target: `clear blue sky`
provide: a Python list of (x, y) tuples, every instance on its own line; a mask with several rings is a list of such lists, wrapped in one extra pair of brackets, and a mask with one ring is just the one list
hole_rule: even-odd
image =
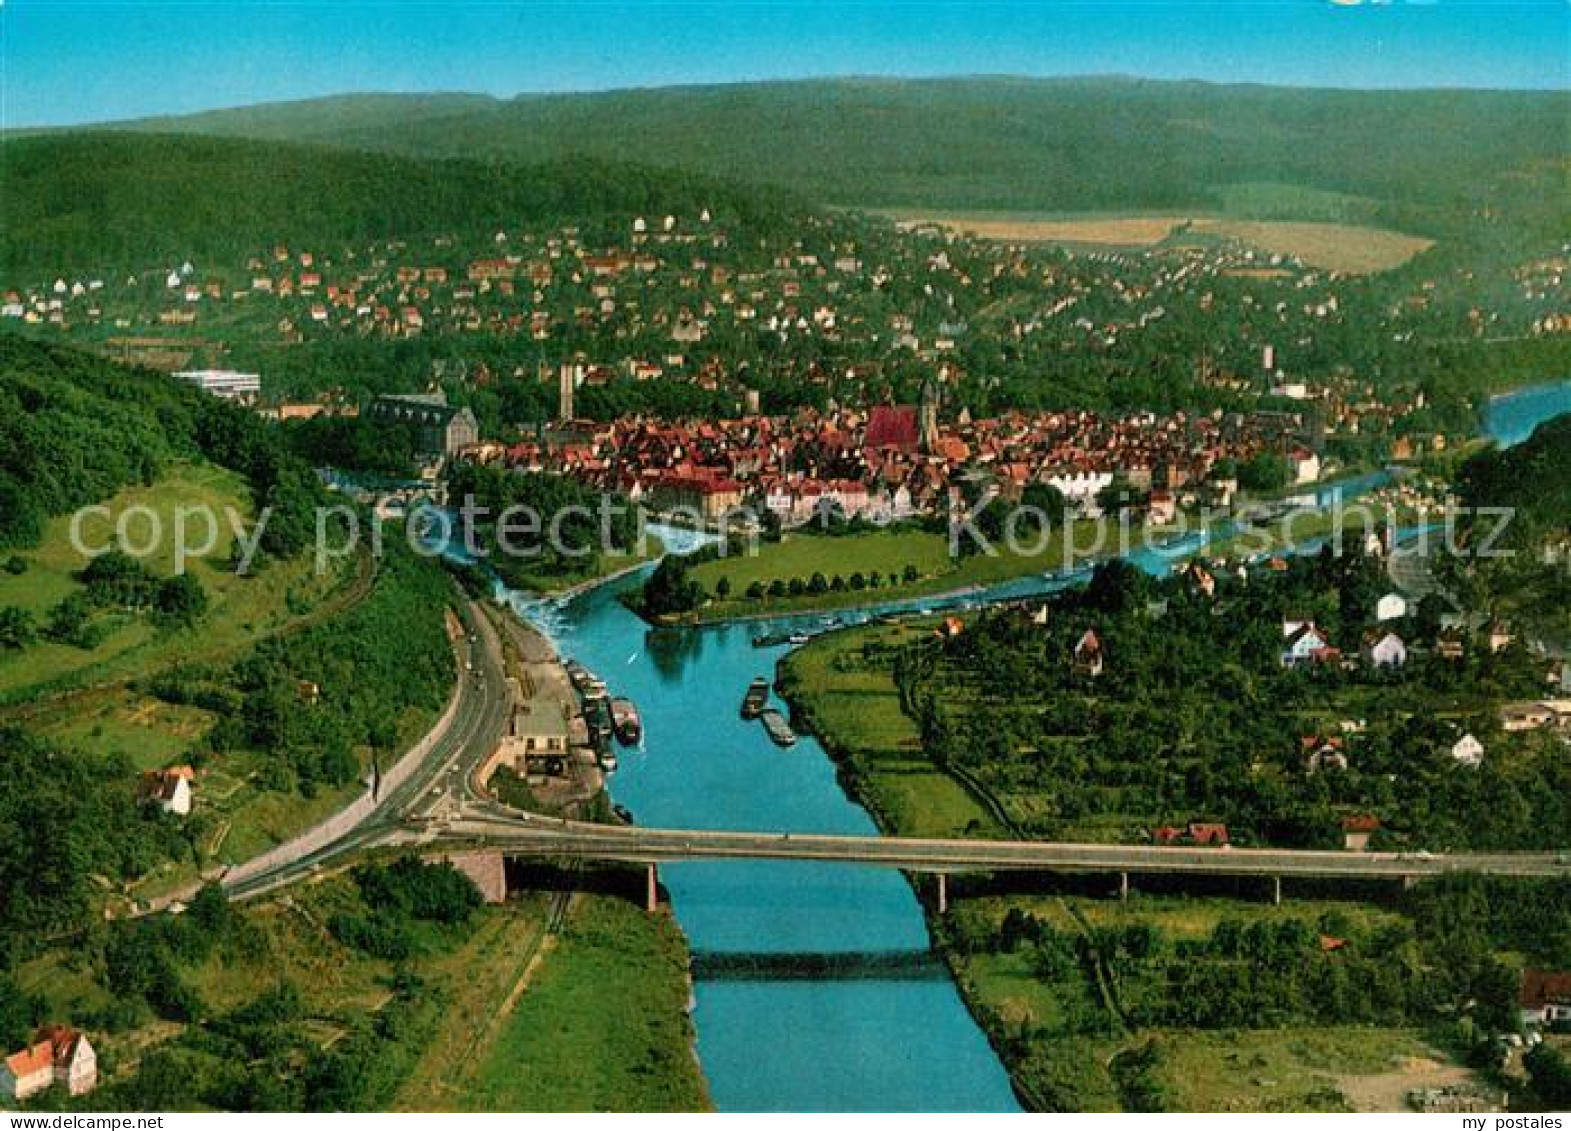
[(916, 75), (995, 73), (1038, 75), (1117, 73), (1158, 77), (1337, 86), (1571, 87), (1571, 0), (1342, 0), (822, 0), (671, 2), (660, 0), (498, 0), (444, 3), (404, 0), (0, 0), (0, 124), (11, 126), (76, 123), (356, 91), (462, 90), (496, 94), (851, 74)]

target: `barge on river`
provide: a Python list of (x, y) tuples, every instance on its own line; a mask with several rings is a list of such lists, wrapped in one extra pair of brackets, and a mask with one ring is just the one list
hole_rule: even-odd
[(629, 699), (621, 697), (610, 699), (610, 710), (613, 730), (616, 737), (622, 744), (631, 746), (637, 744), (641, 738), (641, 719), (635, 704)]
[(768, 701), (769, 689), (768, 681), (763, 677), (756, 677), (750, 685), (742, 703), (741, 710), (742, 718), (750, 720), (759, 717)]
[(761, 712), (759, 717), (771, 740), (781, 747), (789, 747), (797, 743), (797, 736), (781, 713), (776, 708), (766, 708)]

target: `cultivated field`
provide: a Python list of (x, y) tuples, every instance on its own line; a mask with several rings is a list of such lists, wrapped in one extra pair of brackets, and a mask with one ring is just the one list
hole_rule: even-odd
[(938, 225), (980, 238), (1017, 243), (1057, 244), (1072, 247), (1139, 250), (1167, 242), (1179, 247), (1192, 239), (1199, 241), (1233, 240), (1263, 252), (1294, 256), (1312, 266), (1349, 274), (1364, 274), (1393, 269), (1432, 246), (1433, 241), (1383, 229), (1337, 222), (1257, 221), (1204, 216), (1154, 215), (1041, 216), (979, 212), (923, 213), (912, 212), (892, 214), (902, 226)]

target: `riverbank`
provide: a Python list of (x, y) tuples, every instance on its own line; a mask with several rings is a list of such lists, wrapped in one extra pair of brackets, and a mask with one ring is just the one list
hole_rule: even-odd
[[(648, 916), (636, 907), (638, 890), (615, 895), (575, 895), (561, 913), (561, 923), (550, 950), (541, 950), (528, 993), (522, 989), (500, 1007), (493, 1024), (495, 1047), (475, 1068), (472, 1089), (465, 1092), (466, 1110), (531, 1110), (708, 1111), (714, 1109), (696, 1050), (696, 1036), (689, 1012), (692, 995), (690, 949), (678, 923), (667, 911)], [(509, 607), (494, 612), (504, 622), (504, 651), (510, 676), (518, 680), (526, 696), (552, 708), (577, 706), (571, 682), (555, 642)], [(592, 756), (570, 765), (568, 781), (560, 788), (528, 790), (545, 811), (604, 812), (604, 779)], [(640, 562), (617, 573), (583, 583), (580, 593), (604, 586), (644, 565)]]
[[(1349, 1110), (1364, 1103), (1369, 1083), (1405, 1079), (1423, 1065), (1470, 1077), (1445, 1050), (1439, 1036), (1410, 1025), (1270, 1025), (1242, 1020), (1230, 1027), (1174, 1028), (1175, 1013), (1167, 980), (1194, 955), (1203, 962), (1225, 923), (1266, 936), (1282, 932), (1333, 933), (1360, 948), (1394, 930), (1412, 929), (1398, 908), (1305, 890), (1279, 906), (1245, 886), (1193, 889), (1148, 878), (1127, 901), (1111, 897), (1106, 878), (950, 878), (948, 913), (938, 913), (930, 880), (917, 880), (934, 949), (951, 971), (961, 997), (1001, 1059), (1022, 1102), (1045, 1110)], [(893, 670), (900, 648), (926, 638), (928, 625), (872, 626), (827, 635), (783, 659), (780, 684), (800, 728), (815, 735), (834, 760), (842, 787), (871, 814), (885, 835), (985, 837), (1011, 835), (1009, 820), (983, 787), (934, 764), (924, 753), (919, 726), (905, 713)], [(1403, 1088), (1386, 1088), (1390, 1110), (1400, 1110)]]

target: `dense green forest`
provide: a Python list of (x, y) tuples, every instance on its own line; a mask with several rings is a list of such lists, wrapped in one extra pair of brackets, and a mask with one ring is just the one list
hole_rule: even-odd
[(1468, 460), (1457, 473), (1458, 488), (1466, 504), (1480, 512), (1467, 516), (1471, 544), (1480, 554), (1447, 558), (1438, 563), (1437, 571), (1447, 589), (1475, 607), (1506, 614), (1537, 637), (1562, 648), (1571, 647), (1571, 441), (1571, 413), (1542, 423), (1528, 440), (1509, 449), (1487, 449)]
[[(904, 80), (851, 78), (563, 95), (526, 95), (507, 101), (451, 96), (353, 96), (132, 123), (135, 128), (299, 140), (431, 156), (458, 156), (517, 161), (580, 155), (625, 159), (786, 185), (826, 202), (842, 205), (1061, 211), (1208, 209), (1307, 219), (1376, 220), (1433, 234), (1477, 219), (1477, 202), (1515, 182), (1520, 211), (1534, 213), (1541, 231), (1564, 231), (1564, 195), (1564, 122), (1571, 102), (1564, 93), (1460, 91), (1335, 91), (1122, 79), (969, 78)], [(1559, 183), (1558, 201), (1539, 190)], [(1524, 173), (1552, 179), (1524, 184)]]
[(1517, 519), (1536, 531), (1571, 528), (1571, 414), (1565, 414), (1542, 423), (1528, 440), (1507, 449), (1488, 449), (1465, 462), (1458, 475), (1458, 486), (1467, 504), (1474, 507), (1511, 507), (1517, 510)]
[(244, 256), (277, 244), (331, 248), (390, 239), (406, 240), (453, 230), (490, 231), (511, 226), (591, 221), (598, 215), (710, 210), (761, 228), (782, 223), (790, 202), (779, 193), (729, 186), (710, 178), (583, 157), (536, 164), (417, 159), (290, 144), (232, 139), (92, 133), (10, 137), (0, 142), (6, 222), (0, 232), (0, 278), (13, 281), (81, 271), (169, 269), (188, 259)]
[(163, 373), (125, 367), (75, 350), (47, 345), (9, 334), (0, 334), (0, 547), (15, 548), (36, 544), (48, 519), (103, 500), (126, 486), (150, 484), (172, 460), (202, 457), (243, 474), (250, 484), (256, 508), (274, 508), (261, 542), (264, 551), (286, 557), (305, 547), (314, 529), (311, 506), (318, 492), (308, 467), (289, 452), (277, 432), (251, 412), (208, 395)]

